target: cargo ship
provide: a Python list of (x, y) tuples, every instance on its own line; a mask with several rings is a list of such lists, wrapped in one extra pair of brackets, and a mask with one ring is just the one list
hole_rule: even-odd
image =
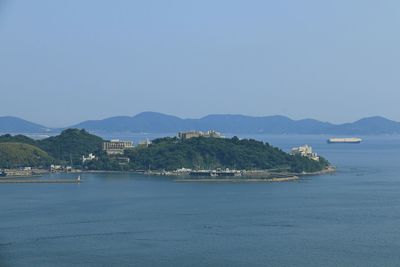
[(326, 141), (330, 144), (341, 143), (357, 144), (362, 142), (362, 139), (360, 138), (331, 138)]

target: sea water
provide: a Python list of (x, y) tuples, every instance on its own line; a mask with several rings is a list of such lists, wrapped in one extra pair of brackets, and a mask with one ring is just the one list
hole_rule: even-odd
[[(343, 144), (327, 145), (325, 136), (276, 136), (256, 135), (251, 137), (268, 142), (287, 151), (292, 147), (307, 144), (312, 145), (316, 152), (324, 156), (338, 168), (336, 174), (305, 177), (293, 182), (273, 183), (178, 183), (167, 177), (151, 177), (126, 173), (83, 173), (81, 184), (0, 184), (0, 266), (239, 266), (400, 266), (400, 136), (365, 137), (362, 144)], [(42, 178), (73, 178), (73, 175), (53, 175)]]

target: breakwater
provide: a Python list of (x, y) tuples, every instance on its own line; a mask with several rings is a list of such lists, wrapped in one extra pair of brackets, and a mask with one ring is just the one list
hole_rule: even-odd
[(3, 184), (10, 183), (29, 183), (52, 184), (77, 184), (81, 182), (80, 180), (74, 179), (67, 179), (49, 180), (45, 180), (27, 179), (0, 179), (0, 184), (3, 183)]

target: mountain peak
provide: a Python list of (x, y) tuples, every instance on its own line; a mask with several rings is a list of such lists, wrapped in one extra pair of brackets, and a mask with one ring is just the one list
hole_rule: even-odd
[(381, 116), (372, 116), (370, 117), (363, 118), (355, 122), (355, 123), (362, 122), (391, 122), (398, 123), (394, 121)]
[(180, 118), (175, 116), (162, 113), (150, 111), (147, 111), (139, 113), (132, 117), (133, 118), (166, 118), (176, 118), (180, 119)]

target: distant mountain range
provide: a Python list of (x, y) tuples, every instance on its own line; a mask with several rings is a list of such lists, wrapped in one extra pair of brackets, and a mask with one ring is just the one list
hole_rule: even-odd
[[(240, 115), (211, 115), (198, 119), (184, 119), (174, 116), (153, 112), (144, 112), (132, 117), (124, 116), (113, 117), (101, 120), (94, 120), (86, 121), (66, 128), (76, 128), (85, 129), (92, 132), (103, 133), (121, 132), (144, 133), (170, 133), (182, 131), (197, 130), (207, 131), (211, 129), (225, 133), (240, 134), (255, 134), (259, 133), (272, 134), (324, 134), (349, 135), (400, 134), (400, 123), (379, 116), (366, 118), (357, 121), (352, 123), (338, 124), (334, 124), (311, 119), (293, 120), (284, 116), (272, 116), (256, 117)], [(59, 132), (63, 129), (50, 128), (14, 117), (0, 117), (0, 133), (36, 133)]]

